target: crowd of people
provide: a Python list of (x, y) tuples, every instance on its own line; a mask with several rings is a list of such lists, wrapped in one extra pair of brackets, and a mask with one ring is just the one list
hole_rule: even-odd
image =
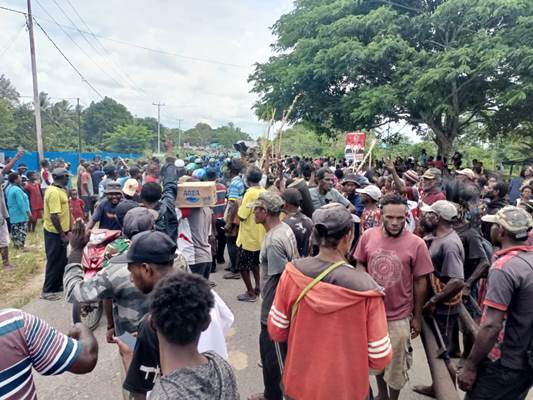
[[(19, 162), (22, 152), (0, 168), (5, 181), (0, 192), (0, 248), (5, 269), (17, 268), (9, 260), (9, 236), (17, 249), (25, 249), (26, 235), (42, 220), (47, 261), (41, 298), (47, 301), (65, 299), (72, 303), (104, 302), (108, 342), (117, 344), (124, 366), (123, 391), (132, 399), (239, 399), (239, 393), (223, 336), (236, 317), (215, 290), (210, 274), (225, 266), (224, 279), (242, 279), (242, 293), (235, 293), (237, 301), (252, 303), (261, 300), (259, 346), (264, 389), (249, 400), (316, 399), (397, 399), (407, 383), (413, 360), (411, 341), (427, 328), (440, 339), (447, 359), (459, 358), (457, 380), (467, 399), (524, 399), (533, 383), (533, 165), (509, 181), (500, 171), (489, 172), (476, 160), (465, 168), (459, 152), (450, 159), (428, 156), (424, 151), (418, 159), (410, 157), (358, 166), (330, 157), (316, 159), (294, 156), (267, 159), (194, 156), (136, 161), (117, 159), (81, 160), (74, 175), (64, 162), (41, 160), (41, 171), (30, 171)], [(89, 373), (98, 361), (98, 345), (92, 333), (79, 323), (65, 336), (35, 316), (17, 309), (0, 310), (0, 345), (9, 351), (0, 361), (0, 398), (13, 399), (35, 397), (31, 367), (43, 374)], [(178, 185), (198, 181), (214, 182), (217, 202), (209, 207), (176, 207)], [(84, 277), (83, 252), (96, 229), (118, 232), (105, 249), (103, 267), (93, 278)], [(463, 309), (480, 326), (476, 336), (471, 335), (460, 316)], [(412, 387), (415, 391), (435, 397), (435, 386), (429, 381), (427, 386)], [(375, 379), (377, 394), (369, 388)]]

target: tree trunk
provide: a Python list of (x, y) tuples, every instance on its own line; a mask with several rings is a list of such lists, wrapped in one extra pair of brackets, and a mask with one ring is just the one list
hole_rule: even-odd
[(434, 132), (435, 134), (435, 141), (438, 147), (438, 155), (449, 158), (451, 154), (453, 142), (453, 138), (450, 137), (440, 132)]

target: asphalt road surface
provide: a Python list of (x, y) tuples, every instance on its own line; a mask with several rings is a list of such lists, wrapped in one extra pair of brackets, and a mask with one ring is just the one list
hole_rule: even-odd
[[(246, 399), (250, 394), (262, 392), (262, 374), (259, 364), (259, 326), (260, 302), (252, 303), (243, 303), (236, 300), (236, 296), (243, 291), (244, 285), (241, 280), (222, 280), (222, 266), (219, 265), (219, 271), (211, 276), (212, 280), (218, 284), (215, 289), (235, 314), (235, 322), (227, 336), (230, 362), (236, 373), (241, 399)], [(116, 346), (105, 342), (105, 324), (103, 320), (95, 332), (99, 342), (99, 357), (97, 366), (92, 373), (85, 375), (76, 375), (68, 373), (59, 376), (43, 377), (34, 373), (39, 399), (52, 400), (91, 399), (98, 400), (121, 399), (121, 370), (122, 366)], [(71, 306), (63, 301), (49, 302), (36, 298), (24, 307), (25, 310), (42, 318), (62, 331), (67, 332), (71, 322)], [(410, 386), (430, 383), (430, 374), (420, 340), (415, 340), (413, 344), (414, 350), (414, 364), (410, 372), (410, 382), (401, 394), (401, 400), (428, 399), (411, 391)]]

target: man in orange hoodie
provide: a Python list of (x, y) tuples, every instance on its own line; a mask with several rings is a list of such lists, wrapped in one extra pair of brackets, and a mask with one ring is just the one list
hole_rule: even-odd
[(383, 300), (384, 292), (364, 269), (351, 267), (346, 258), (352, 243), (354, 232), (354, 220), (349, 211), (339, 204), (331, 203), (316, 210), (312, 217), (320, 250), (318, 256), (301, 259), (288, 263), (281, 277), (268, 320), (268, 330), (273, 341), (289, 343), (283, 376), (283, 386), (287, 397), (297, 400), (320, 400), (325, 399), (348, 400), (367, 400), (369, 389), (368, 373), (370, 369), (382, 371), (392, 358), (392, 351), (387, 329), (387, 322)]

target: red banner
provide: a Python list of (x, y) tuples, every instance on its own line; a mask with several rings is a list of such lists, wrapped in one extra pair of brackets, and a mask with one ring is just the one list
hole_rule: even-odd
[(349, 161), (361, 162), (364, 158), (364, 152), (366, 136), (366, 132), (360, 131), (346, 133), (345, 138), (345, 158)]

